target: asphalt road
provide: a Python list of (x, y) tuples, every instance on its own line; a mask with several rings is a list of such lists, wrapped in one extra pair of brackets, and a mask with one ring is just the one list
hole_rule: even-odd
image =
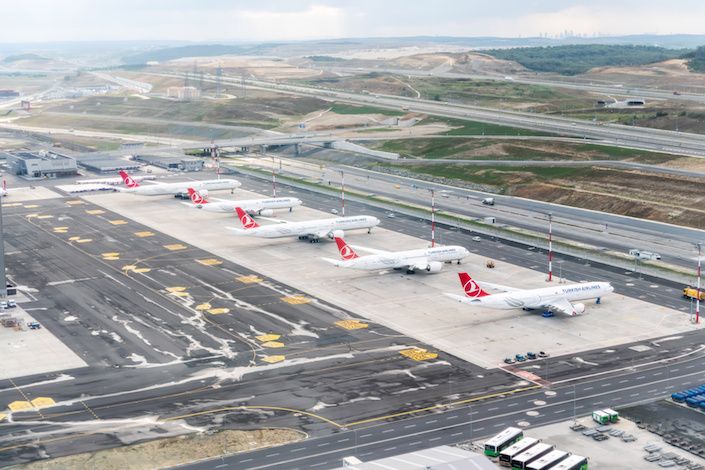
[[(696, 242), (705, 240), (705, 231), (693, 228), (668, 224), (596, 211), (526, 199), (500, 195), (462, 188), (343, 165), (328, 165), (323, 172), (315, 162), (308, 164), (284, 158), (281, 173), (321, 179), (339, 187), (341, 169), (346, 175), (345, 183), (348, 188), (425, 206), (430, 206), (430, 189), (436, 190), (436, 208), (476, 218), (494, 216), (498, 223), (543, 233), (547, 232), (547, 215), (550, 211), (553, 216), (553, 229), (555, 238), (575, 241), (624, 253), (633, 248), (655, 252), (662, 255), (663, 261), (692, 268), (697, 257)], [(342, 154), (338, 150), (313, 150), (312, 156), (326, 156), (334, 160)], [(493, 206), (483, 205), (481, 200), (492, 196), (497, 203)]]

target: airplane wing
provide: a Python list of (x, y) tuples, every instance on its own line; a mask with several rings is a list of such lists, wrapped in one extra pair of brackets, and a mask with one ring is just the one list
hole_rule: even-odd
[(480, 282), (481, 286), (484, 287), (505, 292), (513, 292), (523, 290), (521, 289), (515, 288), (498, 284), (491, 283), (484, 281)]
[(375, 254), (385, 255), (390, 253), (390, 252), (382, 250), (375, 249), (367, 247), (364, 247), (356, 245), (348, 245), (351, 247), (355, 249), (356, 250), (365, 251), (370, 253)]
[(260, 220), (264, 220), (280, 224), (284, 223), (288, 223), (288, 222), (284, 220), (271, 218), (259, 216), (257, 216), (257, 219)]
[(429, 264), (429, 261), (427, 257), (423, 256), (424, 257), (412, 258), (407, 258), (404, 265), (410, 269), (418, 270), (422, 270), (426, 269)]
[(551, 300), (543, 305), (544, 308), (553, 312), (558, 312), (569, 316), (573, 316), (578, 315), (578, 311), (575, 308), (571, 302), (564, 298), (556, 298)]

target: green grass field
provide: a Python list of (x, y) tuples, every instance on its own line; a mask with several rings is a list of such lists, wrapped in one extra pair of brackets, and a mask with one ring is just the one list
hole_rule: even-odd
[(338, 114), (345, 115), (368, 114), (379, 114), (389, 116), (401, 116), (405, 113), (399, 111), (369, 106), (358, 106), (339, 103), (335, 103), (331, 108), (331, 112)]

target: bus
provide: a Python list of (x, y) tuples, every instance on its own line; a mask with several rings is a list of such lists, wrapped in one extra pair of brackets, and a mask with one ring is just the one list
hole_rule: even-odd
[(567, 458), (569, 454), (566, 452), (558, 450), (553, 450), (545, 455), (529, 464), (526, 468), (529, 470), (547, 470), (551, 469), (560, 462)]
[(485, 443), (484, 450), (484, 454), (491, 457), (497, 457), (500, 452), (523, 438), (523, 432), (521, 429), (513, 427), (509, 427), (504, 430), (487, 441)]
[(511, 466), (511, 461), (513, 457), (518, 455), (531, 447), (539, 442), (538, 439), (533, 438), (529, 437), (525, 437), (511, 446), (502, 451), (499, 455), (499, 465), (508, 467)]
[(551, 470), (588, 470), (588, 459), (584, 457), (577, 455), (571, 455), (556, 466), (554, 466)]
[(521, 470), (526, 470), (529, 464), (547, 454), (553, 450), (555, 446), (544, 443), (538, 443), (512, 459), (511, 464), (512, 469)]

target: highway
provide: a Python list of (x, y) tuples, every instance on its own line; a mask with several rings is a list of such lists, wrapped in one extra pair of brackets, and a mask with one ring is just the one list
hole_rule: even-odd
[[(618, 146), (705, 158), (705, 136), (696, 134), (612, 124), (597, 123), (535, 113), (493, 109), (484, 107), (379, 94), (374, 95), (348, 92), (296, 85), (275, 83), (261, 80), (245, 79), (246, 84), (254, 87), (298, 95), (313, 96), (323, 99), (342, 101), (357, 104), (429, 114), (439, 116), (484, 122), (556, 134), (603, 140)], [(223, 82), (242, 85), (241, 78), (222, 77)], [(169, 74), (155, 74), (169, 76)]]
[[(696, 242), (705, 240), (705, 231), (702, 230), (567, 206), (473, 190), (343, 165), (329, 165), (322, 171), (318, 162), (310, 162), (273, 155), (282, 160), (281, 174), (307, 178), (330, 183), (335, 187), (339, 187), (341, 178), (340, 171), (344, 171), (346, 187), (360, 192), (371, 193), (397, 200), (430, 207), (430, 189), (436, 190), (436, 208), (476, 218), (495, 216), (498, 225), (507, 225), (543, 233), (547, 231), (547, 213), (552, 212), (554, 219), (554, 236), (558, 239), (572, 240), (625, 253), (634, 248), (661, 253), (664, 261), (691, 268), (697, 255)], [(494, 206), (482, 205), (481, 200), (492, 196), (496, 201)], [(271, 169), (271, 159), (264, 159), (261, 164), (265, 170)], [(338, 151), (324, 150), (341, 155)]]

